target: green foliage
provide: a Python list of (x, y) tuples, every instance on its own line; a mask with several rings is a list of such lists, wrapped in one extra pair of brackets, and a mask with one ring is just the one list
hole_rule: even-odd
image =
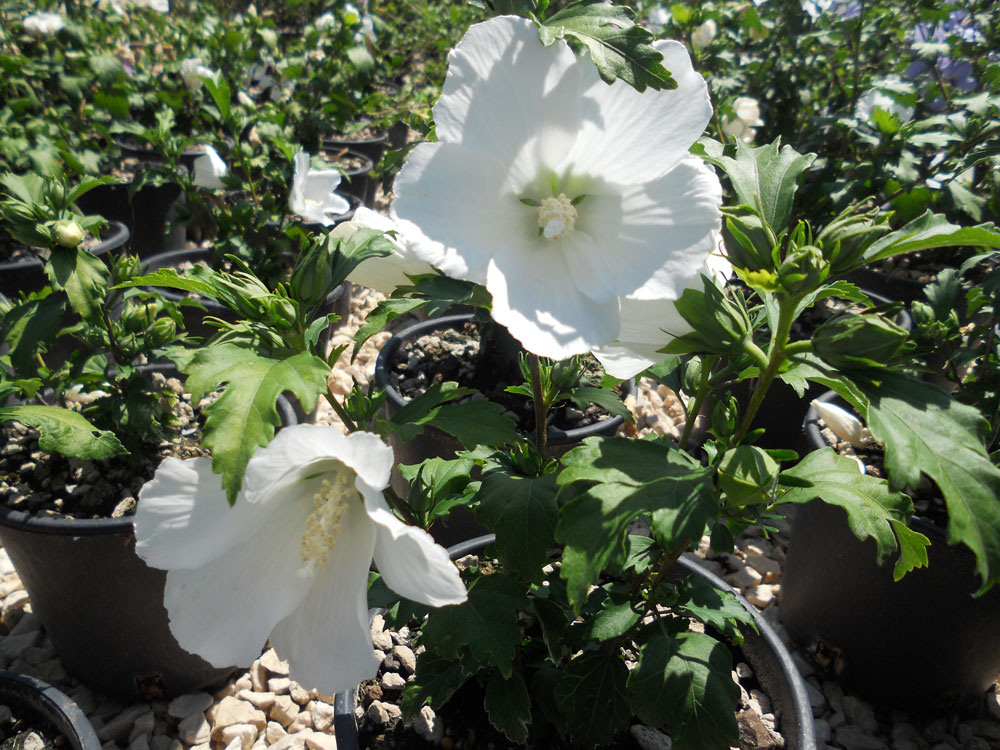
[(13, 420), (39, 429), (39, 449), (47, 451), (56, 451), (64, 455), (84, 460), (95, 459), (100, 460), (128, 452), (113, 433), (96, 429), (83, 415), (69, 409), (52, 406), (21, 405), (0, 407), (0, 422)]
[(246, 466), (256, 449), (269, 443), (281, 421), (277, 406), (278, 397), (285, 391), (290, 392), (303, 404), (313, 404), (326, 389), (328, 367), (322, 359), (304, 351), (284, 359), (263, 357), (248, 349), (230, 343), (202, 348), (184, 369), (188, 376), (187, 384), (195, 404), (216, 388), (226, 386), (219, 398), (204, 410), (206, 416), (203, 444), (212, 449), (213, 470), (222, 475), (222, 485), (231, 504), (236, 500)]
[(624, 664), (618, 656), (604, 649), (583, 654), (572, 660), (556, 679), (556, 700), (565, 732), (574, 742), (586, 747), (596, 747), (610, 742), (615, 733), (626, 729), (632, 712), (626, 687), (628, 672)]
[(609, 84), (620, 78), (641, 92), (648, 87), (655, 89), (671, 89), (677, 86), (670, 73), (662, 66), (662, 55), (649, 44), (651, 34), (633, 21), (634, 15), (631, 10), (623, 6), (615, 6), (606, 0), (573, 0), (557, 12), (538, 22), (540, 39), (545, 47), (563, 39), (577, 43), (587, 49), (602, 79)]

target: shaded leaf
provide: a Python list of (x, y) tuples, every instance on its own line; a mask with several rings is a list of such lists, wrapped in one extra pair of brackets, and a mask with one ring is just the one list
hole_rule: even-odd
[(528, 739), (528, 726), (531, 720), (531, 703), (526, 684), (520, 673), (515, 672), (508, 678), (502, 677), (499, 672), (493, 670), (486, 684), (484, 706), (491, 723), (509, 739), (515, 743), (522, 744)]
[(626, 687), (628, 672), (622, 660), (614, 653), (602, 650), (586, 653), (571, 662), (556, 678), (557, 695), (556, 701), (569, 735), (574, 742), (585, 747), (591, 748), (610, 743), (615, 734), (627, 728), (632, 712)]
[(477, 518), (496, 534), (496, 546), (508, 567), (532, 582), (539, 582), (543, 576), (542, 569), (548, 559), (548, 548), (552, 544), (558, 519), (558, 509), (555, 498), (557, 490), (554, 473), (538, 477), (524, 477), (494, 471), (484, 479), (478, 494), (479, 506), (476, 512)]
[(0, 406), (0, 421), (14, 420), (36, 428), (39, 432), (38, 446), (42, 450), (55, 452), (82, 460), (100, 460), (128, 452), (112, 432), (97, 429), (80, 413), (62, 407), (35, 405)]

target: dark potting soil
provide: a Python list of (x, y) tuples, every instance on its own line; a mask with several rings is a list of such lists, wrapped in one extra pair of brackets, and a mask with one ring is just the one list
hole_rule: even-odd
[(359, 155), (348, 151), (346, 147), (324, 147), (322, 154), (325, 161), (338, 168), (347, 174), (355, 174), (364, 168), (369, 166), (369, 160)]
[[(481, 338), (480, 327), (476, 322), (467, 322), (459, 328), (444, 327), (432, 333), (404, 343), (399, 350), (389, 372), (389, 381), (406, 400), (422, 395), (431, 385), (451, 381), (478, 391), (471, 399), (485, 397), (504, 406), (506, 416), (516, 421), (519, 430), (526, 433), (534, 432), (534, 414), (532, 402), (526, 397), (505, 392), (508, 386), (521, 385), (524, 381), (515, 361), (505, 360), (493, 349), (480, 359)], [(554, 406), (549, 412), (549, 424), (565, 431), (587, 426), (611, 418), (611, 413), (593, 403), (581, 411), (568, 401)], [(589, 356), (585, 362), (586, 373), (592, 385), (598, 385), (603, 371), (595, 358)], [(624, 389), (620, 386), (614, 390), (624, 398)]]
[(37, 722), (34, 717), (14, 712), (9, 706), (0, 704), (0, 750), (53, 750), (68, 747), (68, 742), (62, 734), (52, 731), (46, 726)]
[(182, 459), (207, 454), (200, 445), (201, 427), (180, 381), (154, 372), (154, 385), (168, 387), (177, 397), (172, 408), (177, 421), (177, 439), (148, 445), (141, 456), (118, 456), (104, 460), (81, 460), (38, 449), (38, 431), (16, 422), (0, 424), (0, 497), (8, 508), (39, 515), (78, 518), (115, 518), (134, 514), (140, 488), (152, 477), (163, 458), (171, 455)]

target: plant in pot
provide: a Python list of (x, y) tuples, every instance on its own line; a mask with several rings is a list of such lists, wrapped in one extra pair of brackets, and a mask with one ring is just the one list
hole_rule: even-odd
[[(877, 568), (871, 542), (861, 543), (835, 507), (809, 504), (795, 518), (785, 571), (782, 611), (789, 632), (802, 642), (835, 657), (836, 674), (858, 692), (884, 704), (945, 710), (981, 697), (1000, 672), (1000, 591), (986, 591), (998, 516), (995, 473), (997, 433), (996, 251), (965, 262), (962, 276), (954, 269), (945, 269), (925, 288), (925, 300), (911, 303), (915, 324), (906, 369), (921, 380), (906, 381), (893, 372), (884, 382), (884, 396), (856, 415), (842, 409), (847, 404), (831, 391), (817, 399), (806, 421), (807, 434), (816, 450), (833, 444), (840, 453), (855, 454), (869, 473), (886, 473), (914, 498), (915, 514), (908, 525), (931, 540), (925, 554), (930, 564), (898, 581), (888, 567)], [(907, 451), (920, 457), (920, 469), (934, 481), (922, 477), (898, 457), (899, 445), (889, 435), (902, 419), (913, 429)], [(926, 402), (918, 409), (898, 394), (907, 390), (921, 394)], [(819, 419), (832, 434), (821, 431)], [(903, 626), (918, 620), (919, 627)]]
[[(162, 601), (165, 576), (136, 557), (133, 516), (138, 496), (163, 459), (168, 465), (183, 457), (211, 455), (206, 474), (235, 496), (251, 453), (271, 439), (277, 427), (294, 421), (294, 412), (282, 394), (286, 391), (305, 404), (326, 390), (327, 360), (315, 353), (320, 335), (332, 320), (322, 305), (351, 267), (323, 236), (299, 260), (291, 281), (272, 290), (245, 269), (236, 275), (219, 272), (182, 280), (175, 271), (139, 278), (137, 258), (97, 258), (79, 245), (63, 248), (31, 212), (9, 218), (18, 234), (36, 230), (50, 238), (46, 270), (52, 286), (4, 302), (3, 397), (17, 400), (0, 411), (5, 424), (5, 506), (1, 509), (0, 535), (66, 668), (94, 687), (132, 698), (184, 693), (225, 678), (232, 665), (212, 665), (180, 649), (170, 632)], [(220, 300), (241, 313), (239, 321), (226, 324), (211, 344), (196, 350), (186, 346), (178, 306), (147, 287), (160, 282)], [(62, 333), (72, 336), (76, 344), (63, 362), (45, 357), (45, 345)], [(187, 376), (184, 383), (155, 368), (165, 360)], [(74, 319), (58, 323), (65, 310)]]
[[(424, 649), (402, 700), (410, 713), (480, 685), (488, 721), (515, 743), (606, 745), (639, 720), (668, 729), (679, 747), (732, 746), (738, 739), (731, 647), (751, 619), (732, 597), (673, 572), (676, 560), (706, 535), (723, 551), (748, 524), (768, 525), (781, 504), (821, 498), (845, 507), (856, 526), (875, 536), (885, 558), (900, 550), (899, 572), (921, 565), (926, 539), (905, 526), (913, 506), (906, 496), (826, 450), (807, 455), (756, 446), (755, 414), (776, 378), (801, 388), (807, 380), (830, 385), (874, 414), (890, 395), (882, 383), (897, 383), (906, 335), (874, 313), (830, 321), (810, 338), (792, 339), (792, 323), (821, 296), (870, 303), (854, 285), (826, 280), (866, 263), (920, 249), (955, 245), (1000, 246), (993, 226), (961, 228), (929, 213), (894, 229), (890, 218), (853, 209), (816, 228), (794, 214), (795, 189), (812, 158), (775, 143), (760, 148), (703, 141), (697, 151), (726, 174), (731, 198), (723, 211), (721, 183), (700, 158), (687, 152), (713, 116), (706, 89), (681, 44), (649, 41), (626, 9), (581, 2), (534, 21), (506, 15), (473, 27), (450, 56), (452, 66), (436, 110), (438, 142), (417, 145), (396, 181), (396, 215), (418, 227), (421, 237), (401, 248), (444, 274), (414, 276), (373, 321), (405, 308), (489, 297), (490, 314), (528, 350), (523, 385), (534, 403), (535, 439), (489, 433), (481, 422), (466, 425), (475, 447), (450, 460), (429, 459), (406, 500), (388, 488), (392, 455), (361, 449), (375, 440), (363, 430), (411, 432), (440, 417), (440, 405), (458, 388), (446, 382), (414, 401), (407, 421), (378, 419), (379, 393), (359, 387), (342, 401), (329, 396), (352, 436), (327, 440), (314, 426), (284, 432), (248, 463), (242, 488), (223, 477), (223, 488), (237, 501), (229, 514), (195, 500), (179, 475), (152, 480), (139, 504), (141, 550), (154, 565), (168, 570), (165, 597), (181, 645), (217, 664), (253, 653), (269, 635), (296, 679), (327, 693), (374, 674), (364, 589), (372, 556), (388, 587), (416, 602), (388, 595), (376, 579), (370, 595), (399, 623), (410, 622)], [(689, 420), (680, 441), (595, 437), (557, 458), (548, 449), (545, 430), (558, 360), (593, 352), (621, 376), (645, 372), (679, 391)], [(466, 591), (422, 532), (402, 528), (389, 511), (422, 523), (458, 505), (470, 509), (496, 536), (493, 551), (462, 573)], [(725, 289), (703, 271), (716, 248), (724, 216), (730, 234), (723, 253), (748, 290)], [(746, 408), (722, 395), (734, 382), (757, 379)], [(372, 240), (378, 233), (364, 228), (336, 241), (342, 251)], [(992, 547), (979, 547), (984, 583), (998, 577)], [(227, 334), (242, 340), (254, 326), (222, 334), (206, 356), (223, 356)], [(595, 63), (574, 53), (566, 38), (599, 51)], [(281, 605), (259, 602), (266, 585), (280, 585)], [(897, 447), (915, 435), (903, 422), (888, 440)], [(991, 464), (976, 481), (988, 489), (999, 475)], [(860, 359), (870, 371), (838, 365), (838, 356)], [(812, 747), (806, 709), (801, 746)], [(704, 406), (709, 431), (694, 431)], [(920, 389), (904, 389), (899, 398), (911, 403)], [(409, 570), (391, 553), (411, 554)]]

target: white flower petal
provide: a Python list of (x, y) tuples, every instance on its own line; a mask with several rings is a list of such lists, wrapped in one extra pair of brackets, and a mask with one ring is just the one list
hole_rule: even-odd
[(560, 248), (546, 239), (537, 239), (533, 245), (526, 247), (510, 241), (490, 264), (486, 285), (493, 298), (492, 318), (509, 330), (529, 352), (555, 359), (564, 359), (575, 354), (582, 354), (613, 340), (618, 330), (618, 299), (598, 304), (576, 288)]
[(315, 170), (310, 168), (310, 154), (300, 151), (295, 154), (293, 163), (294, 167), (292, 183), (289, 195), (289, 210), (309, 222), (328, 226), (334, 223), (335, 218), (348, 212), (351, 204), (343, 197), (334, 192), (341, 182), (341, 172), (335, 169)]
[(239, 511), (229, 506), (219, 475), (213, 473), (210, 459), (205, 457), (184, 460), (168, 457), (162, 461), (153, 478), (140, 489), (137, 508), (133, 523), (136, 537), (136, 552), (151, 567), (168, 570), (200, 567), (223, 555), (253, 534), (266, 519), (266, 515), (242, 500), (238, 501)]
[(672, 41), (657, 41), (653, 46), (664, 55), (663, 64), (677, 80), (678, 89), (657, 91), (649, 88), (642, 94), (620, 80), (609, 86), (599, 76), (594, 65), (588, 62), (585, 72), (585, 102), (582, 127), (572, 151), (557, 171), (589, 175), (614, 183), (637, 184), (656, 179), (686, 156), (690, 147), (704, 130), (711, 118), (712, 110), (706, 82), (694, 70), (687, 51), (682, 44)]
[(678, 313), (673, 300), (638, 300), (626, 298), (621, 301), (620, 317), (621, 327), (617, 342), (593, 351), (607, 373), (617, 378), (626, 379), (634, 376), (643, 370), (664, 359), (668, 356), (656, 351), (665, 346), (676, 336), (690, 332), (691, 327)]
[(195, 158), (193, 166), (193, 180), (195, 185), (208, 189), (217, 189), (226, 187), (222, 179), (228, 174), (228, 167), (213, 147), (206, 145), (202, 147), (205, 153)]
[[(216, 559), (196, 568), (168, 571), (163, 601), (170, 619), (170, 630), (183, 649), (199, 655), (214, 666), (246, 666), (256, 658), (275, 624), (298, 607), (306, 597), (315, 577), (303, 563), (299, 550), (306, 518), (313, 508), (305, 495), (280, 503), (270, 503), (266, 520), (255, 534)], [(231, 513), (254, 512), (247, 504), (238, 500)]]
[(840, 440), (848, 442), (852, 447), (859, 448), (864, 447), (866, 443), (867, 431), (862, 421), (853, 414), (845, 409), (834, 404), (817, 400), (813, 400), (811, 404), (826, 425)]
[(596, 251), (567, 259), (579, 287), (585, 277), (598, 277), (619, 296), (639, 293), (642, 298), (677, 298), (702, 269), (707, 255), (715, 249), (714, 243), (721, 226), (721, 185), (715, 173), (697, 157), (687, 156), (673, 169), (648, 185), (623, 187), (619, 196), (588, 196), (579, 206), (580, 219), (576, 223), (591, 236)]
[(393, 461), (392, 450), (375, 435), (363, 432), (342, 435), (337, 428), (327, 425), (299, 424), (280, 430), (268, 445), (257, 450), (246, 468), (243, 493), (248, 503), (269, 502), (279, 487), (287, 487), (299, 482), (306, 476), (320, 471), (322, 462), (333, 460), (340, 462), (352, 469), (364, 483), (378, 490), (387, 488)]
[(513, 224), (524, 218), (516, 197), (502, 192), (509, 167), (494, 157), (474, 152), (457, 144), (439, 142), (418, 145), (410, 154), (395, 180), (394, 210), (399, 217), (416, 224), (425, 235), (438, 243), (460, 249), (461, 255), (455, 253), (442, 258), (428, 252), (428, 247), (414, 245), (414, 253), (426, 262), (435, 263), (447, 275), (480, 283), (485, 282), (487, 267), (498, 243), (508, 236)]
[(511, 167), (518, 186), (535, 177), (539, 165), (556, 166), (572, 147), (580, 122), (579, 64), (568, 46), (560, 43), (545, 47), (540, 43), (536, 27), (529, 20), (513, 16), (500, 16), (488, 22), (473, 25), (449, 56), (449, 66), (441, 97), (434, 108), (436, 131), (440, 141), (461, 144), (471, 150), (490, 155)]
[[(414, 275), (434, 273), (434, 268), (428, 263), (416, 256), (412, 249), (414, 240), (419, 231), (412, 222), (396, 222), (365, 207), (360, 207), (356, 211), (351, 222), (352, 228), (365, 227), (385, 232), (393, 231), (397, 233), (395, 238), (388, 237), (395, 250), (394, 255), (365, 260), (350, 273), (347, 280), (377, 290), (387, 295), (392, 293), (397, 286), (410, 284), (407, 274)], [(426, 238), (417, 237), (416, 242), (423, 241), (430, 242)]]
[(429, 533), (419, 528), (405, 524), (393, 515), (380, 494), (368, 493), (365, 500), (367, 514), (376, 525), (375, 564), (388, 586), (397, 593), (411, 600), (431, 606), (439, 606), (463, 603), (467, 598), (467, 593), (458, 571), (444, 547), (436, 543)]
[(277, 623), (270, 634), (270, 640), (279, 656), (289, 662), (290, 677), (306, 687), (318, 689), (322, 694), (331, 694), (355, 687), (362, 680), (374, 677), (379, 663), (374, 657), (367, 615), (367, 590), (368, 572), (375, 542), (375, 527), (358, 503), (342, 519), (342, 529), (325, 565), (319, 569), (314, 586), (300, 606)]

